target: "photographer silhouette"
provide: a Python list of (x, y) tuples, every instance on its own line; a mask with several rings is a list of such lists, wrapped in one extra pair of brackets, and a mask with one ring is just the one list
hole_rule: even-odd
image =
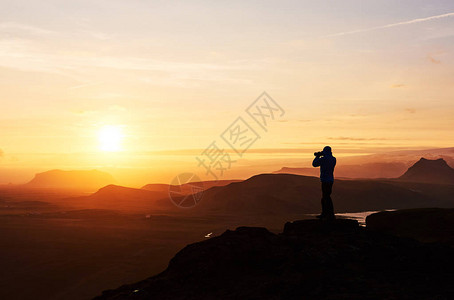
[(322, 152), (315, 152), (314, 155), (315, 157), (312, 163), (313, 167), (320, 167), (320, 176), (322, 192), (322, 197), (321, 202), (322, 208), (322, 212), (317, 218), (330, 220), (335, 218), (333, 203), (331, 198), (332, 188), (334, 181), (334, 170), (336, 163), (336, 158), (332, 154), (332, 150), (330, 146), (325, 146)]

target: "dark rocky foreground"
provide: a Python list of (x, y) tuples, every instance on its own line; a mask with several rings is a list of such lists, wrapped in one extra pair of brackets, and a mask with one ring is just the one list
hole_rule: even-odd
[(454, 209), (425, 208), (419, 209), (407, 209), (403, 210), (382, 212), (370, 215), (366, 219), (367, 227), (372, 230), (390, 234), (395, 236), (410, 237), (422, 242), (431, 243), (435, 242), (445, 244), (454, 247)]
[(412, 239), (394, 236), (358, 226), (357, 222), (349, 219), (339, 219), (329, 224), (318, 220), (304, 220), (286, 224), (282, 234), (274, 234), (263, 228), (241, 227), (205, 241), (189, 245), (182, 250), (171, 260), (167, 269), (163, 273), (134, 284), (123, 286), (115, 290), (106, 291), (94, 299), (297, 299), (454, 299), (454, 248), (441, 243), (422, 243)]

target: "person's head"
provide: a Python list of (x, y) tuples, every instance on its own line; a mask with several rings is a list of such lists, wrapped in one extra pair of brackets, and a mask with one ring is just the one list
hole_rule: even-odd
[(332, 154), (332, 150), (330, 146), (326, 146), (324, 147), (322, 153), (323, 151), (324, 155), (330, 155)]

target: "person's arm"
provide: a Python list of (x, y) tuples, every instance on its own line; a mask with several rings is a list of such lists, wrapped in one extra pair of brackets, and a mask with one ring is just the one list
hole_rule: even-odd
[(312, 163), (313, 168), (314, 167), (318, 167), (321, 166), (322, 160), (322, 158), (320, 157), (315, 157)]

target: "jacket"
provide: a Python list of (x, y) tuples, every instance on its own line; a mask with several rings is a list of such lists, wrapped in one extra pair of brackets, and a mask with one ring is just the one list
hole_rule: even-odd
[(320, 167), (320, 180), (323, 182), (334, 182), (334, 170), (336, 163), (336, 158), (331, 154), (325, 154), (324, 156), (320, 157), (315, 157), (312, 163), (313, 167)]

